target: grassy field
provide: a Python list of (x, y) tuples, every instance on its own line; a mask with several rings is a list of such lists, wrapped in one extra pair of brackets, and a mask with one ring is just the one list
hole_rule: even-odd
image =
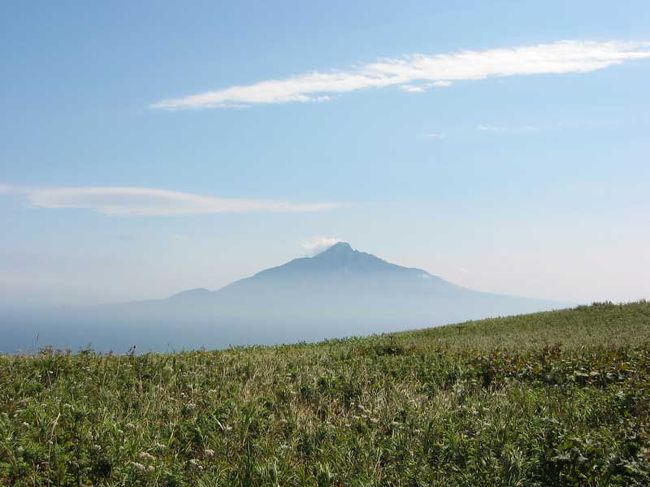
[(478, 485), (650, 485), (650, 302), (624, 305), (600, 304), (571, 310), (489, 320), (406, 333), (304, 345), (231, 349), (226, 351), (116, 356), (44, 352), (36, 356), (0, 356), (0, 485), (297, 485), (371, 486)]

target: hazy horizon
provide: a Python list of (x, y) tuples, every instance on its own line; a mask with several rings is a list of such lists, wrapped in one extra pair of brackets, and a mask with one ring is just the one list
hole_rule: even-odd
[(294, 259), (281, 265), (267, 269), (215, 291), (200, 289), (189, 290), (161, 299), (76, 307), (0, 310), (0, 330), (3, 336), (0, 353), (30, 352), (47, 345), (61, 349), (78, 350), (89, 346), (98, 351), (125, 352), (135, 346), (140, 352), (203, 348), (222, 348), (239, 345), (291, 343), (410, 330), (486, 318), (560, 309), (577, 304), (481, 292), (456, 285), (421, 269), (396, 265), (371, 254), (355, 249), (348, 243), (338, 242), (312, 257)]
[(25, 2), (0, 5), (1, 53), (5, 75), (0, 81), (0, 222), (0, 307), (80, 305), (162, 298), (193, 288), (215, 289), (341, 240), (393, 263), (421, 269), (464, 287), (487, 292), (569, 302), (630, 301), (650, 297), (650, 117), (650, 4), (637, 0), (614, 6), (606, 1), (468, 2), (415, 2), (198, 2), (192, 8), (172, 2), (115, 2), (107, 4)]

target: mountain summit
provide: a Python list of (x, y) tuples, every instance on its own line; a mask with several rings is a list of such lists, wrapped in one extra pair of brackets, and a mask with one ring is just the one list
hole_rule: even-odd
[(324, 250), (316, 255), (323, 255), (327, 253), (331, 254), (333, 253), (337, 253), (341, 254), (359, 252), (354, 250), (348, 242), (339, 241)]
[[(19, 330), (28, 344), (36, 333), (48, 344), (73, 348), (90, 344), (101, 350), (125, 350), (136, 343), (142, 350), (162, 350), (169, 348), (223, 347), (228, 345), (259, 344), (313, 340), (394, 331), (432, 326), (474, 319), (545, 310), (559, 307), (559, 303), (486, 293), (463, 288), (422, 270), (393, 264), (371, 254), (353, 249), (349, 243), (339, 242), (314, 256), (294, 259), (282, 265), (264, 270), (250, 277), (239, 280), (217, 291), (198, 289), (181, 292), (167, 299), (100, 306), (66, 313), (51, 313), (28, 322), (31, 327)], [(66, 341), (51, 333), (53, 320), (58, 320), (69, 329)]]
[(401, 273), (411, 276), (416, 275), (433, 277), (423, 270), (404, 267), (390, 263), (371, 254), (353, 249), (348, 242), (339, 242), (312, 257), (297, 258), (285, 264), (262, 271), (254, 275), (251, 279), (259, 278), (301, 276), (308, 278), (320, 278), (326, 275), (350, 276), (373, 274), (394, 274)]
[(344, 271), (361, 272), (387, 272), (403, 270), (407, 270), (407, 268), (389, 263), (371, 254), (353, 249), (349, 243), (345, 242), (339, 242), (313, 257), (310, 261), (317, 266), (329, 267), (332, 269), (343, 269)]

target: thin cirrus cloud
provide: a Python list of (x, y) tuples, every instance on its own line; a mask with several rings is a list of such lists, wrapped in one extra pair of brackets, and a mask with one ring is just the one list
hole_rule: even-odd
[(136, 187), (64, 187), (30, 188), (7, 185), (0, 185), (0, 193), (21, 195), (26, 197), (31, 206), (39, 208), (62, 209), (90, 209), (105, 215), (118, 216), (175, 216), (224, 213), (275, 212), (314, 212), (331, 210), (341, 206), (335, 203), (296, 203), (272, 200), (221, 198), (167, 190)]
[(511, 126), (497, 125), (479, 124), (477, 127), (478, 130), (483, 132), (500, 133), (511, 133), (530, 132), (534, 132), (540, 130), (539, 127), (531, 125), (515, 125)]
[(446, 87), (454, 82), (499, 77), (550, 74), (583, 73), (599, 70), (631, 60), (650, 58), (650, 42), (604, 41), (560, 41), (551, 43), (478, 51), (461, 51), (444, 54), (428, 55), (417, 54), (396, 58), (385, 59), (340, 71), (316, 71), (280, 79), (266, 80), (247, 85), (238, 85), (177, 98), (165, 99), (152, 104), (152, 108), (176, 110), (181, 109), (222, 108), (267, 104), (329, 101), (332, 96), (370, 88), (399, 87), (403, 92), (420, 93), (432, 88)]
[(445, 133), (441, 133), (433, 132), (432, 133), (428, 133), (424, 135), (425, 138), (437, 140), (442, 140), (446, 138), (446, 134)]

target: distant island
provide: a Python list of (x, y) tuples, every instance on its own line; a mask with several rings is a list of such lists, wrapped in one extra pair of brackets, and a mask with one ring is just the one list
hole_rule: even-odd
[(349, 243), (339, 242), (312, 257), (297, 258), (285, 264), (265, 270), (215, 291), (204, 289), (187, 290), (165, 299), (67, 309), (6, 313), (0, 319), (0, 332), (5, 338), (0, 345), (0, 351), (12, 353), (47, 346), (75, 349), (90, 347), (104, 351), (124, 352), (135, 346), (137, 350), (169, 351), (182, 349), (219, 348), (235, 345), (286, 343), (363, 335), (442, 325), (454, 322), (562, 308), (569, 304), (542, 300), (486, 293), (460, 287), (421, 269), (405, 267), (390, 263), (373, 255), (353, 249)]

